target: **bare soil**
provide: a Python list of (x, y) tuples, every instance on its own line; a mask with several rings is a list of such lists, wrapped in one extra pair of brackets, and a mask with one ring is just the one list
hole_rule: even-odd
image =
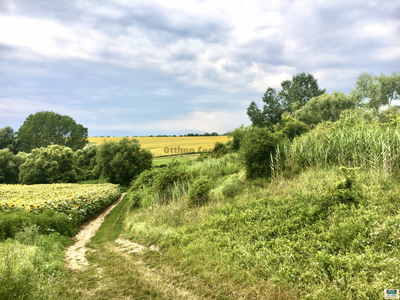
[(107, 214), (111, 212), (122, 200), (126, 193), (122, 193), (118, 199), (115, 203), (111, 205), (105, 210), (97, 217), (93, 220), (84, 225), (80, 231), (75, 237), (76, 243), (67, 249), (65, 255), (66, 264), (66, 268), (76, 271), (84, 270), (88, 263), (87, 259), (85, 258), (85, 254), (88, 248), (85, 248), (85, 244), (92, 238), (100, 227), (104, 220)]

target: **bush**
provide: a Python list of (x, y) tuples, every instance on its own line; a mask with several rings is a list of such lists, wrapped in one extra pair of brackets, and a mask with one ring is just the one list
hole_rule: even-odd
[(99, 174), (95, 172), (97, 148), (96, 146), (89, 146), (85, 149), (83, 149), (76, 151), (76, 163), (79, 169), (78, 178), (79, 176), (79, 181), (82, 181), (95, 180), (99, 178)]
[(129, 203), (129, 207), (132, 208), (137, 208), (141, 207), (141, 202), (142, 198), (139, 192), (135, 191), (134, 192), (130, 192), (128, 196)]
[(71, 219), (62, 213), (58, 213), (51, 209), (47, 209), (39, 214), (30, 213), (25, 211), (15, 211), (1, 212), (0, 227), (0, 241), (9, 238), (14, 238), (17, 232), (18, 232), (27, 224), (38, 225), (40, 234), (48, 234), (56, 232), (69, 237), (74, 236), (78, 231), (78, 221)]
[(239, 180), (237, 176), (235, 176), (226, 182), (222, 189), (222, 193), (225, 197), (230, 198), (232, 198), (239, 194), (243, 192), (244, 188), (243, 183)]
[(202, 177), (197, 180), (191, 185), (188, 197), (189, 203), (192, 206), (201, 206), (205, 204), (209, 201), (209, 195), (208, 195), (211, 188), (211, 186), (208, 179), (203, 177)]
[(232, 137), (232, 140), (228, 141), (227, 146), (229, 149), (236, 152), (239, 151), (242, 142), (245, 136), (247, 129), (246, 127), (246, 130), (242, 124), (241, 126), (230, 132), (228, 132), (228, 137)]
[(271, 156), (273, 156), (277, 147), (282, 140), (282, 133), (273, 133), (265, 128), (254, 128), (247, 133), (242, 143), (241, 150), (241, 155), (245, 165), (246, 171), (246, 178), (251, 179), (264, 177), (268, 177), (272, 174), (271, 165)]
[(73, 183), (77, 181), (77, 168), (75, 164), (75, 153), (68, 147), (57, 145), (53, 145), (46, 148), (41, 148), (33, 149), (31, 153), (20, 167), (20, 172), (19, 176), (21, 184), (69, 183)]

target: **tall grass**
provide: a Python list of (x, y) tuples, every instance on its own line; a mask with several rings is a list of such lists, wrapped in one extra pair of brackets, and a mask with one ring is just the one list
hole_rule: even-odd
[(287, 165), (299, 164), (303, 166), (312, 166), (325, 167), (333, 165), (338, 165), (350, 167), (359, 167), (369, 170), (373, 170), (387, 178), (399, 164), (400, 152), (400, 127), (386, 127), (366, 125), (351, 127), (339, 126), (320, 132), (316, 130), (303, 135), (295, 139), (289, 148), (287, 142), (280, 146), (273, 160), (275, 169), (279, 172), (282, 169), (283, 159)]
[(49, 299), (58, 297), (61, 289), (60, 280), (63, 270), (63, 254), (64, 246), (69, 243), (68, 238), (56, 233), (47, 236), (39, 235), (39, 231), (37, 225), (32, 225), (25, 227), (16, 236), (16, 240), (12, 239), (8, 239), (4, 243), (0, 243), (0, 299)]

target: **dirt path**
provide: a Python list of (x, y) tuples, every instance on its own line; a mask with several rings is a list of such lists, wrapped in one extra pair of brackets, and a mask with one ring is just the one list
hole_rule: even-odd
[(68, 248), (65, 254), (66, 268), (77, 271), (84, 269), (84, 267), (88, 265), (88, 263), (85, 257), (86, 250), (85, 245), (95, 234), (100, 227), (104, 220), (107, 214), (111, 212), (122, 200), (126, 193), (122, 193), (119, 198), (114, 204), (110, 206), (95, 219), (84, 225), (80, 232), (76, 236), (77, 242), (73, 245)]

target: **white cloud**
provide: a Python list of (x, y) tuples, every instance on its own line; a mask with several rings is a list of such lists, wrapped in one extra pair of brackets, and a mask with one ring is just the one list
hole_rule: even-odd
[(37, 55), (41, 58), (45, 57), (50, 58), (77, 58), (93, 60), (97, 58), (97, 54), (102, 47), (104, 40), (104, 36), (97, 32), (80, 24), (69, 27), (52, 20), (44, 20), (25, 17), (0, 15), (0, 43), (6, 45), (20, 48), (23, 50), (28, 49), (33, 53)]

